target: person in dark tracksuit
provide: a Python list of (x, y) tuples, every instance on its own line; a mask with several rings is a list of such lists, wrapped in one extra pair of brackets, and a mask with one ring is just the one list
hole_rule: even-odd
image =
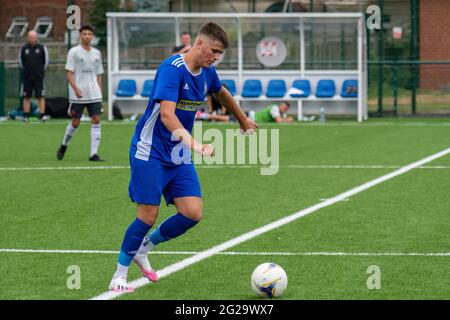
[(33, 92), (37, 100), (40, 114), (40, 121), (45, 122), (45, 104), (44, 95), (45, 97), (44, 81), (45, 69), (47, 68), (49, 61), (48, 51), (46, 46), (38, 43), (38, 35), (36, 31), (29, 31), (27, 38), (28, 43), (22, 47), (19, 53), (19, 64), (22, 71), (22, 86), (21, 93), (23, 100), (24, 122), (29, 120), (31, 105), (31, 99)]

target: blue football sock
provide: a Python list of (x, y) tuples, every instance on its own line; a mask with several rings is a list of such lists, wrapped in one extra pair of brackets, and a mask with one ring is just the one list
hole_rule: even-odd
[(178, 213), (166, 219), (161, 225), (151, 232), (147, 238), (149, 240), (155, 245), (160, 243), (177, 237), (185, 233), (189, 229), (196, 225), (199, 222), (189, 218), (188, 218), (179, 213)]
[(150, 229), (152, 227), (139, 219), (137, 217), (129, 226), (126, 232), (123, 240), (121, 249), (118, 260), (119, 264), (125, 266), (129, 266), (134, 256), (137, 252), (144, 238)]

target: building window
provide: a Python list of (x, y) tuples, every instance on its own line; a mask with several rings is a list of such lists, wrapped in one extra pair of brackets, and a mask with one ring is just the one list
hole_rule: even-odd
[(47, 17), (39, 17), (33, 29), (33, 30), (37, 32), (39, 38), (47, 38), (49, 35), (51, 31), (53, 26), (53, 22), (51, 18)]
[(13, 19), (11, 24), (7, 32), (6, 37), (12, 38), (17, 37), (22, 37), (25, 35), (28, 25), (27, 19), (24, 17), (17, 17)]

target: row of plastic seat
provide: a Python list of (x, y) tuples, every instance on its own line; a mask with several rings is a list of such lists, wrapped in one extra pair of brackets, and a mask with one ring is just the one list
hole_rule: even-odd
[[(132, 79), (123, 79), (119, 81), (117, 89), (115, 93), (116, 97), (132, 97), (137, 94), (137, 88), (136, 81)], [(140, 94), (143, 97), (149, 97), (151, 93), (153, 86), (154, 80), (152, 79), (148, 79), (144, 81), (142, 90)]]
[[(311, 93), (311, 85), (309, 80), (304, 79), (294, 80), (291, 87), (288, 92), (285, 80), (273, 79), (268, 82), (266, 93), (266, 97), (273, 98), (280, 98), (285, 97), (287, 93), (292, 97), (308, 97)], [(258, 98), (263, 94), (262, 85), (262, 81), (255, 79), (249, 79), (244, 82), (241, 96), (245, 98)], [(321, 98), (334, 97), (336, 94), (336, 88), (334, 80), (326, 79), (318, 80), (316, 89), (315, 96)], [(137, 88), (136, 81), (132, 79), (122, 79), (119, 82), (115, 95), (118, 97), (134, 97), (137, 93)], [(343, 80), (342, 88), (340, 95), (345, 98), (357, 97), (358, 91), (358, 81), (353, 79)], [(144, 81), (142, 90), (140, 94), (143, 97), (149, 97), (152, 90), (154, 79), (148, 79)], [(227, 88), (233, 96), (236, 95), (236, 86), (234, 80), (229, 79), (225, 79), (221, 81)]]
[[(309, 80), (303, 79), (294, 80), (290, 89), (288, 90), (284, 80), (274, 79), (268, 82), (265, 96), (270, 98), (285, 97), (287, 93), (291, 97), (307, 97), (311, 95), (311, 84)], [(249, 79), (244, 82), (241, 96), (245, 98), (255, 98), (260, 97), (263, 93), (261, 81), (256, 79)], [(315, 95), (317, 97), (323, 98), (334, 97), (336, 94), (336, 86), (334, 80), (326, 79), (318, 80)], [(350, 98), (357, 97), (358, 91), (358, 82), (354, 79), (343, 80), (340, 96)], [(226, 85), (230, 92), (234, 95), (236, 91), (236, 88), (233, 80), (222, 80), (222, 83)]]

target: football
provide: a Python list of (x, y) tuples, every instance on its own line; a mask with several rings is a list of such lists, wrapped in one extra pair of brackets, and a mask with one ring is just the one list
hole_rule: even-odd
[(251, 286), (254, 292), (258, 295), (262, 297), (267, 297), (272, 298), (281, 296), (286, 289), (288, 282), (287, 275), (283, 268), (278, 265), (274, 263), (263, 263), (256, 267), (251, 276)]

